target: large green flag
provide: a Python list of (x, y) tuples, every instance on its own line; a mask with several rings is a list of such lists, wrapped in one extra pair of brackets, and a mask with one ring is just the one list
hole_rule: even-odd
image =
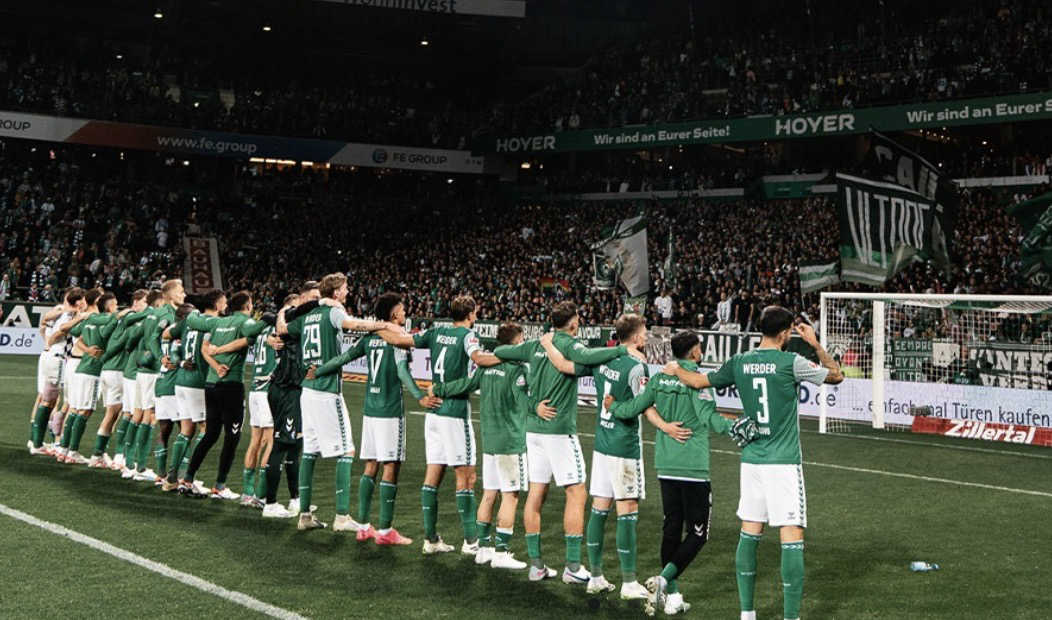
[(1018, 219), (1025, 235), (1020, 245), (1021, 275), (1035, 286), (1047, 289), (1052, 287), (1052, 191), (1042, 195), (1009, 207), (1009, 213)]
[(646, 229), (646, 219), (642, 215), (621, 221), (615, 226), (604, 230), (602, 239), (591, 245), (593, 260), (594, 286), (603, 289), (615, 288), (618, 282), (622, 283), (630, 296), (638, 296), (649, 292), (649, 272)]

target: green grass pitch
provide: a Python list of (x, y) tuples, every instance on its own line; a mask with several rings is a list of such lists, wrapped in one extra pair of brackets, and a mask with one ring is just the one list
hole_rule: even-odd
[[(1048, 618), (1047, 577), (1052, 571), (1047, 529), (1052, 503), (1052, 450), (892, 433), (852, 436), (819, 436), (807, 422), (803, 438), (809, 507), (804, 618)], [(35, 386), (36, 357), (0, 356), (0, 504), (85, 534), (227, 588), (311, 618), (642, 618), (642, 606), (623, 603), (614, 595), (596, 598), (561, 582), (529, 583), (524, 572), (495, 571), (457, 553), (423, 558), (419, 546), (382, 548), (331, 531), (297, 533), (293, 521), (263, 520), (258, 512), (226, 501), (186, 499), (100, 471), (28, 456), (25, 446)], [(236, 618), (258, 616), (255, 612), (31, 525), (0, 514), (3, 586), (0, 616), (8, 618), (71, 617)], [(692, 606), (687, 618), (737, 618), (738, 610), (733, 558), (737, 539), (738, 458), (730, 440), (713, 438), (714, 507), (711, 540), (681, 579), (681, 589)], [(420, 542), (419, 490), (423, 474), (423, 416), (408, 416), (408, 461), (402, 470), (395, 526)], [(648, 497), (641, 505), (639, 524), (639, 567), (642, 578), (659, 571), (660, 491), (652, 469), (653, 446), (645, 445)], [(778, 534), (769, 531), (760, 546), (757, 606), (759, 618), (781, 618)], [(562, 492), (553, 489), (543, 515), (543, 551), (548, 564), (561, 570), (564, 549), (561, 530)], [(439, 530), (448, 543), (461, 543), (451, 471), (440, 490)], [(315, 502), (322, 520), (332, 521), (334, 463), (326, 460), (315, 473)], [(607, 525), (605, 571), (611, 582), (620, 583), (612, 518)], [(357, 437), (360, 431), (362, 386), (348, 383), (344, 389)], [(594, 411), (582, 409), (579, 425), (585, 450), (591, 452)], [(914, 574), (907, 569), (911, 559), (938, 562), (942, 571)], [(198, 477), (212, 483), (218, 443)], [(526, 557), (520, 511), (513, 551)], [(91, 418), (82, 447), (89, 450), (101, 415)], [(240, 456), (230, 486), (240, 491)], [(361, 469), (356, 462), (353, 495)], [(999, 490), (953, 482), (1005, 487)], [(284, 483), (278, 498), (288, 499)]]

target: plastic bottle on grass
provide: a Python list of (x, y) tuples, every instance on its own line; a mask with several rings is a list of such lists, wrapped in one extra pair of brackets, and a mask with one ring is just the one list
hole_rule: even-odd
[(914, 561), (910, 563), (910, 570), (914, 572), (924, 572), (935, 571), (939, 570), (939, 565), (922, 561)]

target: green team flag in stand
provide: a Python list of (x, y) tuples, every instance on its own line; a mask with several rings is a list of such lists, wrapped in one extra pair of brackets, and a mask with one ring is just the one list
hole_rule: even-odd
[(591, 245), (593, 256), (594, 284), (597, 288), (604, 289), (616, 288), (618, 282), (622, 283), (630, 296), (635, 297), (646, 293), (650, 290), (646, 227), (646, 221), (643, 215), (619, 221), (616, 226), (604, 230), (602, 239)]
[(665, 260), (663, 264), (663, 277), (667, 283), (674, 285), (676, 280), (676, 265), (675, 248), (673, 230), (670, 224), (667, 242), (667, 251)]
[(1019, 221), (1024, 233), (1024, 237), (1020, 245), (1021, 275), (1035, 286), (1047, 289), (1052, 287), (1052, 191), (1009, 207), (1008, 212)]
[(840, 282), (839, 270), (837, 260), (826, 263), (800, 264), (798, 270), (801, 293), (805, 294), (813, 292)]
[(923, 260), (922, 256), (931, 250), (935, 202), (908, 188), (896, 184), (837, 173), (838, 212), (840, 223), (841, 278), (845, 281), (880, 286), (913, 261)]

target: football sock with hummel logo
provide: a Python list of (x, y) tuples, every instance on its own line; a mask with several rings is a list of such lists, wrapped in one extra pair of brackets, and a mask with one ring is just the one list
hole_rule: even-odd
[(398, 484), (381, 480), (380, 485), (380, 499), (381, 503), (380, 507), (378, 524), (380, 530), (385, 530), (392, 527)]
[(125, 436), (130, 424), (130, 418), (122, 414), (120, 414), (113, 435), (113, 444), (115, 448), (115, 456), (118, 450), (119, 451), (123, 449), (124, 441)]
[(32, 425), (32, 439), (34, 447), (38, 448), (42, 446), (45, 433), (47, 429), (47, 423), (51, 412), (51, 408), (45, 405), (41, 405), (36, 408)]
[(593, 577), (598, 577), (603, 575), (602, 563), (602, 555), (603, 549), (605, 524), (610, 510), (600, 510), (593, 507), (591, 510), (588, 522), (586, 528), (586, 539), (587, 553), (589, 561), (590, 571)]
[(803, 591), (804, 575), (804, 544), (802, 540), (797, 542), (781, 543), (781, 573), (783, 585), (783, 610), (785, 619), (794, 619), (799, 618)]
[(624, 582), (631, 582), (636, 581), (637, 551), (637, 532), (638, 512), (631, 512), (617, 517), (616, 543)]
[(736, 571), (741, 611), (745, 612), (754, 611), (754, 595), (757, 565), (757, 549), (761, 536), (741, 532), (736, 553)]
[(134, 464), (134, 460), (135, 448), (138, 434), (143, 425), (140, 423), (131, 422), (126, 433), (123, 446), (121, 448), (124, 456), (125, 466), (131, 468)]
[(336, 472), (336, 515), (342, 515), (349, 516), (350, 512), (351, 469), (352, 471), (353, 458), (349, 456), (342, 456), (337, 459)]
[(525, 538), (526, 539), (527, 553), (530, 559), (531, 566), (538, 568), (543, 568), (544, 564), (541, 558), (541, 547), (540, 532), (536, 533), (526, 533)]
[(437, 522), (437, 488), (429, 485), (423, 485), (421, 489), (421, 499), (423, 518), (423, 524), (425, 536), (429, 542), (436, 542), (438, 539), (436, 530)]
[(565, 542), (566, 550), (565, 557), (567, 567), (573, 572), (579, 571), (581, 564), (581, 544), (583, 536), (579, 533), (574, 535), (565, 535)]
[(492, 523), (490, 522), (476, 521), (476, 529), (480, 547), (492, 547), (494, 546), (492, 534)]
[(93, 456), (101, 457), (105, 452), (110, 437), (109, 435), (97, 434), (93, 450)]
[(245, 467), (243, 470), (243, 475), (242, 494), (246, 496), (254, 496), (255, 492), (255, 480), (256, 470), (253, 468)]
[(357, 521), (363, 524), (367, 524), (370, 520), (371, 506), (374, 489), (376, 484), (374, 478), (366, 475), (362, 475), (359, 482), (358, 505)]
[(60, 442), (60, 446), (63, 448), (68, 448), (72, 434), (72, 428), (78, 414), (72, 413), (67, 416), (64, 422)]
[(509, 550), (511, 540), (513, 536), (513, 530), (498, 527), (496, 530), (496, 535), (495, 550), (498, 552), (508, 552)]
[(154, 429), (154, 425), (150, 424), (145, 424), (140, 427), (137, 438), (138, 448), (136, 458), (136, 463), (138, 471), (144, 471), (147, 467), (147, 460), (152, 442)]
[(178, 470), (186, 453), (191, 438), (185, 434), (179, 433), (173, 443), (171, 457), (174, 466), (170, 472), (168, 478), (169, 482), (174, 484), (178, 479)]
[(316, 459), (320, 456), (316, 453), (303, 453), (301, 460), (301, 464), (299, 474), (299, 492), (301, 511), (301, 515), (310, 512), (311, 501), (312, 497), (312, 481)]
[(456, 499), (457, 509), (461, 520), (464, 539), (469, 543), (475, 543), (478, 538), (475, 519), (476, 511), (474, 492), (472, 489), (456, 490)]
[(74, 414), (69, 417), (74, 418), (70, 433), (70, 438), (69, 447), (71, 452), (79, 452), (80, 444), (86, 427), (87, 419), (83, 414)]

